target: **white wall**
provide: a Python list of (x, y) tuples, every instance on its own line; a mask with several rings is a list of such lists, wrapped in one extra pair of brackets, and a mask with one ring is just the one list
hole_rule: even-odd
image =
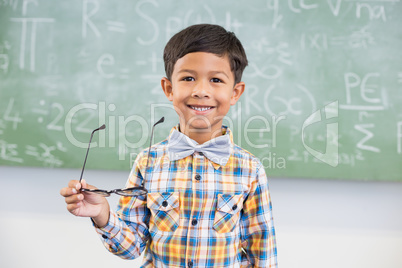
[[(278, 247), (279, 268), (338, 268), (402, 268), (402, 183), (358, 182), (326, 180), (294, 179), (286, 179), (270, 178), (270, 187), (273, 204)], [(1, 188), (0, 201), (0, 267), (9, 268), (39, 267), (43, 268), (86, 267), (140, 267), (140, 260), (128, 261), (121, 260), (106, 251), (97, 236), (88, 219), (76, 218), (66, 211), (63, 198), (59, 194), (59, 190), (66, 185), (69, 180), (79, 178), (80, 170), (5, 167), (0, 167), (0, 184)], [(99, 171), (86, 170), (85, 177), (88, 182), (102, 188), (116, 188), (125, 184), (129, 172)], [(111, 198), (112, 206), (115, 207), (118, 198)]]

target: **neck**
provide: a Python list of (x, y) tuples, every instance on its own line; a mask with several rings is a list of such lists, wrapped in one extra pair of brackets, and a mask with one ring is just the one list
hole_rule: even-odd
[(209, 129), (192, 129), (190, 128), (184, 129), (180, 127), (179, 131), (198, 143), (198, 144), (202, 144), (217, 137), (222, 136), (222, 127), (218, 127), (220, 128), (215, 130)]

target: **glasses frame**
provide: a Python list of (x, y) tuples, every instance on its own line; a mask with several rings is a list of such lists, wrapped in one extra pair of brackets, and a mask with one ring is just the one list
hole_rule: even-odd
[[(151, 132), (150, 141), (150, 145), (148, 151), (147, 162), (144, 174), (144, 178), (142, 183), (141, 186), (140, 186), (110, 190), (96, 189), (81, 188), (80, 192), (93, 193), (101, 195), (105, 197), (109, 197), (111, 194), (115, 194), (123, 196), (139, 196), (146, 195), (148, 192), (146, 188), (144, 187), (144, 183), (146, 176), (149, 163), (149, 156), (152, 143), (154, 128), (157, 124), (164, 122), (164, 117), (163, 117), (153, 125)], [(95, 132), (106, 128), (105, 124), (103, 124), (103, 125), (96, 129), (92, 131), (89, 142), (85, 158), (79, 182), (83, 181), (82, 180), (83, 175), (88, 155), (92, 138)], [(137, 194), (124, 194), (125, 191), (133, 191), (140, 192)]]
[[(105, 197), (109, 197), (111, 194), (115, 194), (123, 196), (137, 196), (146, 195), (148, 191), (143, 187), (141, 186), (137, 186), (139, 187), (134, 187), (119, 189), (110, 190), (96, 189), (92, 189), (82, 188), (81, 190), (82, 192), (86, 192), (93, 193), (101, 195)], [(134, 194), (124, 194), (125, 191), (137, 191), (142, 193)]]

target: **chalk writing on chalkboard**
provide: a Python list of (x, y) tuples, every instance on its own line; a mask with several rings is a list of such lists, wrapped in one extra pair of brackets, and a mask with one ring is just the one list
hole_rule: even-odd
[(79, 168), (82, 163), (81, 157), (86, 148), (88, 133), (104, 122), (109, 128), (94, 138), (88, 168), (129, 170), (136, 157), (148, 144), (150, 126), (163, 115), (167, 119), (155, 134), (155, 142), (163, 140), (178, 121), (177, 113), (161, 91), (160, 80), (165, 74), (162, 58), (164, 45), (174, 33), (189, 25), (199, 23), (215, 23), (235, 32), (245, 47), (250, 62), (243, 76), (247, 89), (238, 103), (223, 120), (232, 130), (235, 142), (257, 156), (270, 176), (402, 181), (402, 77), (401, 0), (340, 0), (238, 1), (235, 6), (230, 0), (195, 2), (191, 1), (155, 0), (126, 1), (86, 0), (75, 2), (44, 1), (0, 1), (0, 164), (5, 165)]

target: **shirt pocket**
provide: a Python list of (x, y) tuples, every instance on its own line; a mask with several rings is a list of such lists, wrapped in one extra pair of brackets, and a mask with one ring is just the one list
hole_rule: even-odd
[(171, 193), (167, 192), (163, 193), (155, 192), (153, 193), (148, 193), (147, 198), (147, 206), (150, 210), (152, 215), (152, 219), (155, 225), (160, 231), (171, 232), (175, 231), (179, 225), (180, 216), (179, 199), (179, 193), (175, 192)]
[(243, 206), (243, 195), (218, 194), (218, 198), (213, 227), (218, 233), (227, 233), (233, 231), (238, 221), (240, 216), (240, 212)]

